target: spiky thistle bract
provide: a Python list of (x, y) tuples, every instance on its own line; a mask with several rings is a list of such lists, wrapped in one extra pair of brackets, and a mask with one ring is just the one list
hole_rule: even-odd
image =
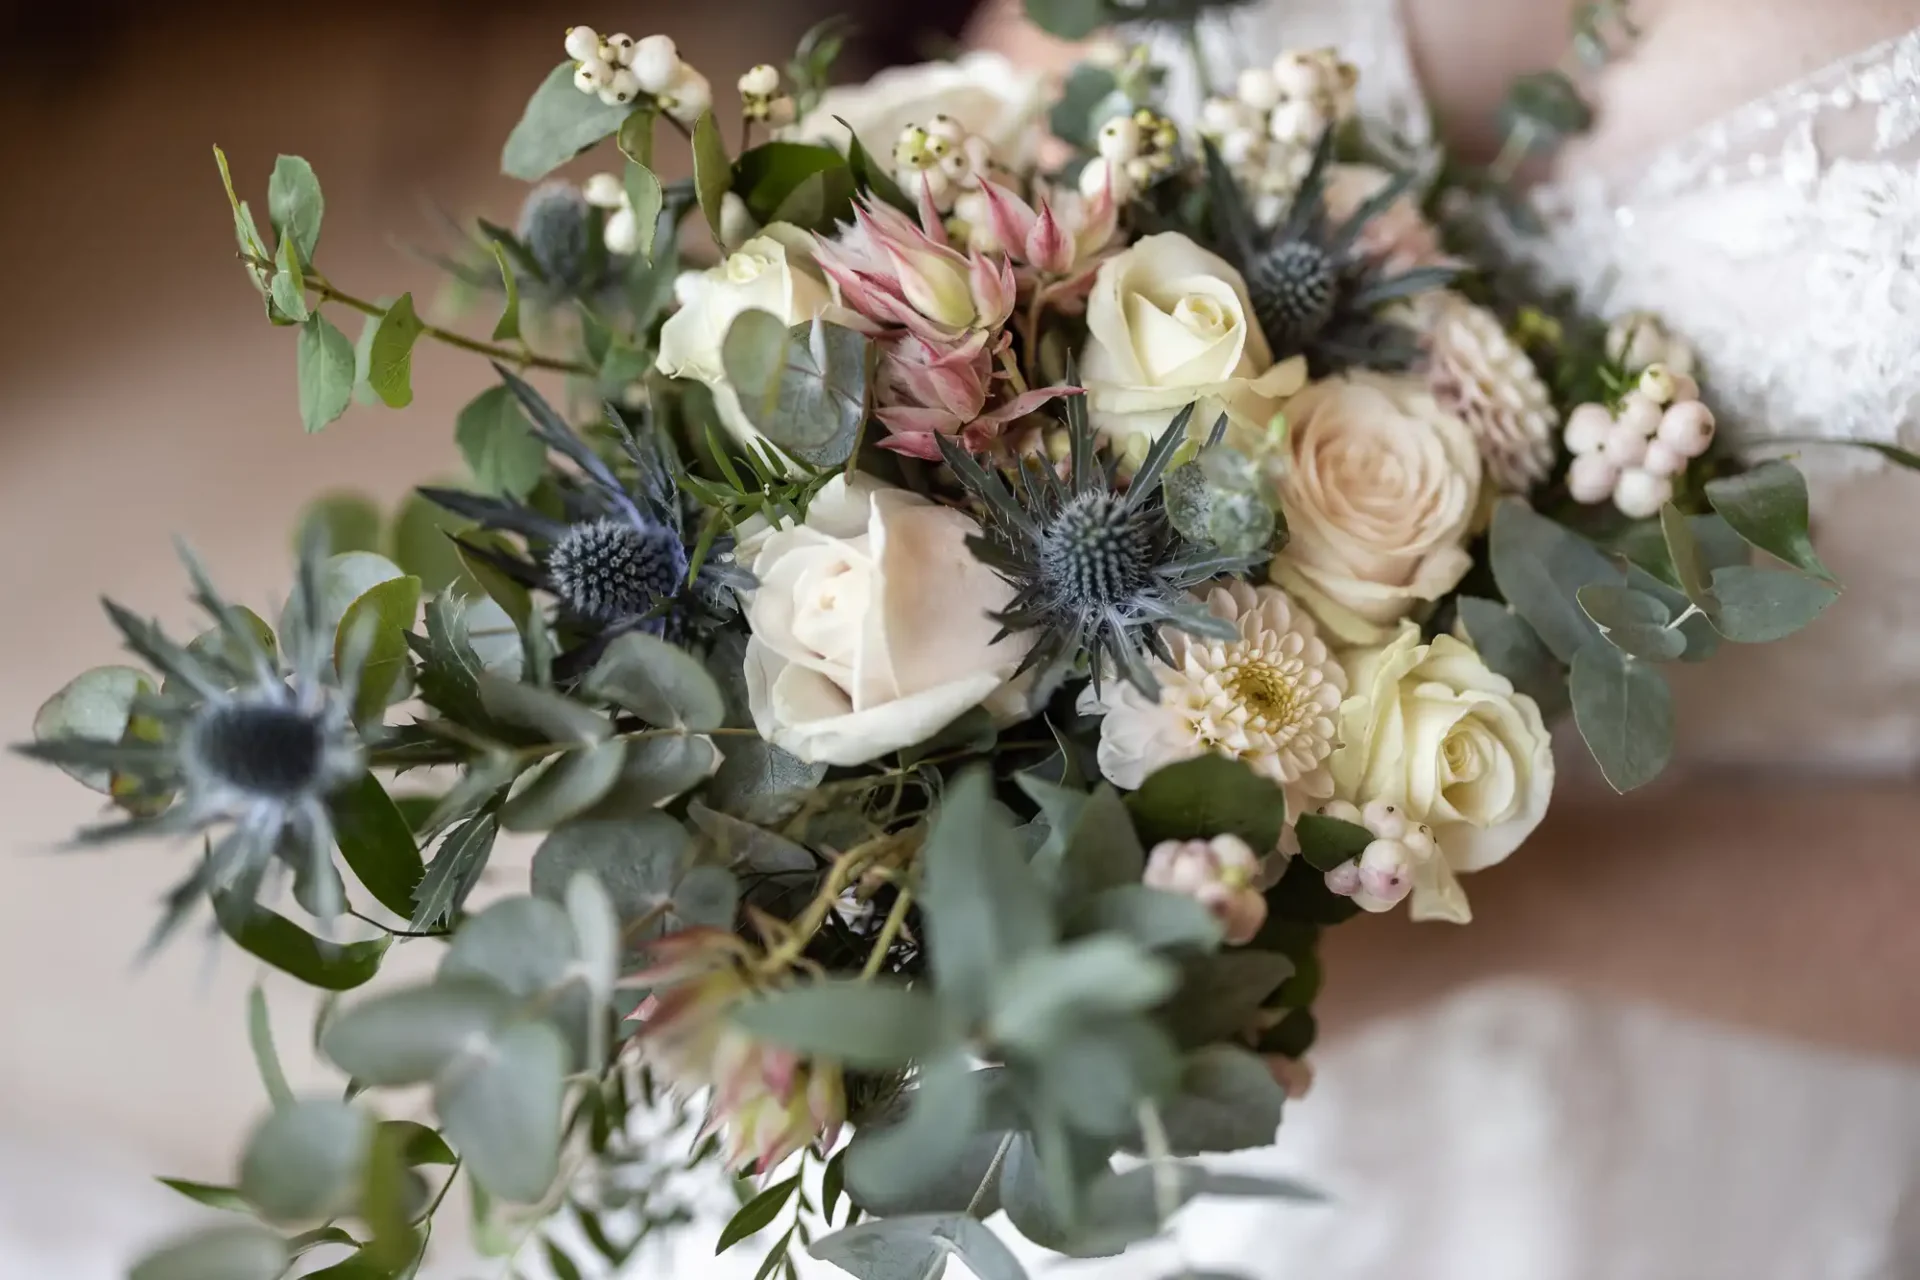
[(1181, 411), (1156, 441), (1127, 485), (1118, 483), (1116, 457), (1098, 445), (1081, 395), (1066, 398), (1070, 453), (1065, 477), (1041, 459), (1023, 459), (1018, 469), (1018, 490), (952, 440), (940, 439), (946, 462), (983, 507), (984, 533), (968, 538), (969, 549), (1017, 590), (1006, 610), (992, 615), (1006, 635), (1032, 631), (1035, 639), (1020, 669), (1052, 670), (1086, 656), (1096, 689), (1111, 669), (1150, 698), (1159, 696), (1148, 658), (1172, 661), (1157, 628), (1167, 625), (1197, 635), (1231, 639), (1233, 629), (1190, 598), (1188, 589), (1216, 576), (1246, 569), (1251, 558), (1222, 554), (1216, 547), (1188, 542), (1168, 523), (1160, 482), (1186, 438), (1193, 405)]
[(697, 506), (679, 492), (672, 455), (649, 421), (635, 428), (615, 405), (606, 409), (632, 480), (627, 482), (535, 389), (506, 369), (495, 367), (549, 451), (572, 463), (572, 471), (555, 467), (549, 472), (563, 510), (557, 515), (520, 501), (440, 488), (421, 489), (428, 499), (489, 529), (519, 534), (526, 542), (526, 557), (468, 539), (462, 547), (521, 584), (552, 596), (557, 604), (560, 624), (571, 641), (556, 662), (556, 675), (585, 670), (615, 637), (637, 629), (677, 641), (711, 631), (734, 613), (733, 591), (751, 585), (750, 576), (729, 562), (730, 537), (710, 534), (703, 545), (697, 525)]
[(137, 816), (82, 831), (82, 845), (143, 836), (209, 833), (207, 853), (193, 873), (171, 890), (149, 946), (163, 942), (200, 898), (215, 895), (251, 909), (277, 865), (291, 872), (300, 905), (324, 921), (345, 909), (343, 886), (332, 859), (334, 831), (327, 800), (365, 774), (365, 752), (352, 718), (353, 694), (366, 644), (350, 636), (339, 658), (321, 590), (323, 549), (311, 539), (305, 547), (277, 647), (249, 615), (225, 602), (194, 555), (181, 548), (194, 588), (193, 598), (216, 622), (213, 629), (185, 647), (175, 642), (157, 625), (108, 600), (104, 607), (129, 648), (165, 679), (159, 691), (135, 698), (130, 723), (139, 727), (116, 741), (71, 737), (47, 739), (17, 747), (26, 756), (67, 767), (111, 770), (119, 797)]
[(1367, 225), (1407, 193), (1415, 175), (1401, 172), (1341, 222), (1332, 221), (1326, 204), (1326, 182), (1335, 147), (1332, 128), (1320, 138), (1309, 170), (1283, 219), (1270, 230), (1262, 230), (1248, 209), (1239, 186), (1210, 142), (1205, 148), (1216, 245), (1241, 271), (1255, 315), (1277, 360), (1304, 354), (1313, 377), (1324, 377), (1354, 366), (1391, 370), (1405, 368), (1419, 358), (1420, 348), (1415, 332), (1381, 314), (1386, 305), (1449, 283), (1459, 273), (1452, 267), (1424, 267), (1396, 273), (1359, 251), (1360, 238)]

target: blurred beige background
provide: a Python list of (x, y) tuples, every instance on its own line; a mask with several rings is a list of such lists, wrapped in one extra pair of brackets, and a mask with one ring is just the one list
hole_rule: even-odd
[[(182, 630), (192, 625), (171, 537), (191, 541), (235, 599), (272, 616), (285, 590), (290, 523), (303, 501), (328, 488), (361, 488), (389, 502), (416, 480), (453, 465), (452, 416), (491, 376), (481, 361), (422, 343), (408, 412), (357, 406), (319, 437), (303, 436), (295, 404), (293, 333), (271, 328), (234, 259), (230, 220), (209, 147), (220, 143), (257, 210), (277, 152), (304, 154), (321, 175), (327, 206), (320, 261), (330, 277), (359, 294), (434, 293), (434, 278), (396, 245), (437, 243), (422, 202), (511, 224), (523, 187), (496, 174), (500, 144), (575, 21), (639, 35), (670, 28), (688, 59), (709, 72), (725, 113), (733, 77), (756, 61), (784, 62), (798, 34), (819, 15), (868, 8), (848, 72), (909, 55), (927, 34), (957, 30), (960, 6), (727, 0), (687, 8), (656, 3), (338, 3), (295, 10), (215, 5), (84, 3), (0, 5), (0, 327), (0, 597), (12, 603), (0, 640), (0, 740), (24, 739), (37, 704), (83, 667), (122, 659), (97, 602), (102, 593)], [(0, 772), (0, 1066), (0, 1277), (70, 1280), (117, 1278), (138, 1245), (192, 1215), (193, 1207), (150, 1181), (156, 1173), (227, 1182), (240, 1135), (264, 1102), (243, 1031), (245, 993), (260, 969), (241, 953), (186, 937), (141, 969), (133, 961), (163, 892), (188, 866), (184, 848), (60, 849), (74, 827), (102, 816), (94, 797), (51, 770), (6, 756)], [(320, 1080), (306, 1047), (311, 999), (295, 984), (268, 978), (279, 1041), (295, 1079)], [(685, 171), (685, 156), (662, 135), (662, 169)], [(513, 859), (495, 859), (495, 885), (514, 880)]]

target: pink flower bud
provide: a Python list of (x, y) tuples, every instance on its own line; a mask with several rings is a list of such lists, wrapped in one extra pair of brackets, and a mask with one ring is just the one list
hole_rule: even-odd
[(1258, 887), (1262, 861), (1245, 841), (1233, 835), (1220, 835), (1209, 840), (1163, 841), (1150, 852), (1144, 878), (1147, 887), (1194, 898), (1222, 923), (1226, 942), (1237, 946), (1252, 940), (1265, 922), (1268, 907)]

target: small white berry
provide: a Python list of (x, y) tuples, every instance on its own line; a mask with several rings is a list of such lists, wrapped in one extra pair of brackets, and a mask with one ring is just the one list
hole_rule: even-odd
[(1656, 516), (1673, 495), (1674, 485), (1671, 477), (1657, 475), (1640, 467), (1631, 467), (1622, 471), (1614, 491), (1614, 504), (1624, 514), (1633, 519), (1647, 519)]
[(604, 223), (603, 238), (606, 248), (612, 253), (619, 255), (630, 255), (637, 249), (639, 241), (639, 228), (637, 218), (633, 208), (624, 206), (611, 212)]
[(583, 183), (583, 196), (590, 205), (606, 209), (616, 209), (627, 203), (627, 198), (623, 183), (617, 175), (603, 172), (592, 175)]
[(1646, 368), (1641, 375), (1638, 386), (1639, 392), (1658, 405), (1664, 406), (1672, 402), (1675, 395), (1676, 381), (1673, 375), (1664, 365), (1656, 363)]
[(1125, 172), (1130, 183), (1136, 187), (1150, 184), (1156, 172), (1156, 168), (1153, 161), (1143, 156), (1126, 162)]
[(1356, 862), (1349, 860), (1324, 873), (1324, 880), (1328, 890), (1338, 896), (1351, 898), (1361, 890), (1361, 872)]
[(574, 85), (583, 93), (596, 94), (607, 88), (611, 80), (612, 71), (605, 62), (595, 56), (581, 61), (574, 73)]
[(1285, 98), (1305, 98), (1314, 96), (1322, 90), (1322, 78), (1319, 66), (1309, 54), (1299, 51), (1289, 51), (1278, 56), (1272, 66), (1272, 78), (1278, 92)]
[(925, 128), (929, 138), (938, 138), (957, 148), (970, 137), (963, 123), (943, 113), (935, 115)]
[(623, 33), (617, 33), (604, 38), (602, 57), (611, 63), (621, 66), (629, 66), (633, 59), (635, 48), (635, 41), (629, 36)]
[(1706, 451), (1713, 439), (1716, 424), (1712, 412), (1703, 404), (1695, 399), (1676, 403), (1667, 409), (1661, 420), (1658, 430), (1658, 440), (1684, 458), (1698, 457)]
[(926, 161), (928, 153), (928, 136), (925, 130), (916, 125), (909, 124), (902, 129), (895, 142), (893, 155), (896, 166), (918, 166)]
[(1564, 437), (1568, 450), (1577, 455), (1594, 453), (1600, 449), (1614, 423), (1612, 415), (1599, 403), (1585, 403), (1571, 410), (1566, 423)]
[(1362, 824), (1363, 815), (1358, 807), (1350, 802), (1342, 800), (1332, 800), (1320, 806), (1317, 811), (1320, 816), (1356, 824)]
[(1610, 428), (1603, 442), (1601, 453), (1613, 465), (1624, 468), (1638, 465), (1644, 457), (1648, 446), (1648, 438), (1630, 423), (1619, 421)]
[(1133, 185), (1127, 176), (1124, 166), (1116, 165), (1101, 157), (1096, 157), (1088, 162), (1081, 171), (1078, 183), (1081, 194), (1088, 199), (1097, 198), (1103, 189), (1109, 189), (1116, 204), (1124, 204), (1130, 199), (1133, 192)]
[(1141, 133), (1139, 125), (1130, 116), (1111, 119), (1101, 126), (1097, 136), (1096, 147), (1099, 156), (1111, 162), (1124, 163), (1135, 160), (1139, 155), (1141, 146)]
[(567, 31), (565, 39), (565, 50), (569, 57), (579, 62), (597, 58), (601, 39), (591, 27), (575, 26)]
[(1361, 886), (1368, 895), (1390, 905), (1403, 899), (1412, 888), (1411, 860), (1406, 847), (1398, 838), (1380, 838), (1369, 844), (1358, 860)]
[(1263, 113), (1270, 112), (1280, 101), (1280, 90), (1271, 71), (1265, 68), (1254, 67), (1242, 70), (1236, 79), (1236, 96), (1241, 103), (1254, 111)]
[(1660, 476), (1677, 477), (1686, 469), (1688, 458), (1657, 437), (1647, 444), (1645, 454), (1638, 465), (1642, 469)]
[(1260, 133), (1251, 129), (1239, 128), (1222, 135), (1218, 144), (1220, 156), (1230, 167), (1256, 163), (1260, 162), (1267, 139)]
[(941, 170), (956, 187), (966, 184), (973, 175), (971, 163), (963, 150), (957, 148), (940, 157), (939, 166)]
[(1658, 428), (1662, 412), (1661, 406), (1637, 391), (1629, 393), (1623, 398), (1616, 422), (1636, 432), (1644, 438), (1651, 438)]
[(681, 65), (676, 45), (672, 38), (663, 34), (646, 36), (635, 43), (629, 65), (635, 73), (642, 89), (647, 93), (657, 95), (666, 92), (675, 79)]
[(1315, 143), (1326, 128), (1328, 123), (1324, 114), (1313, 102), (1303, 99), (1289, 99), (1275, 107), (1268, 120), (1269, 134), (1276, 142)]
[(1364, 825), (1379, 839), (1396, 841), (1407, 832), (1410, 825), (1404, 812), (1399, 806), (1383, 801), (1374, 801), (1367, 804), (1362, 811)]
[(1587, 505), (1602, 503), (1612, 498), (1621, 470), (1598, 451), (1576, 456), (1571, 463), (1567, 477), (1568, 492), (1575, 502)]
[(1203, 103), (1200, 114), (1200, 127), (1203, 134), (1218, 137), (1240, 128), (1264, 128), (1264, 113), (1253, 112), (1237, 99), (1216, 96), (1208, 99)]
[(1400, 841), (1415, 864), (1423, 864), (1431, 860), (1438, 852), (1438, 846), (1431, 829), (1423, 824), (1411, 828), (1402, 836)]
[(683, 63), (661, 98), (664, 108), (671, 117), (684, 125), (692, 126), (712, 105), (711, 87), (706, 77), (687, 64)]
[(797, 116), (797, 107), (794, 99), (787, 95), (780, 95), (770, 100), (767, 106), (767, 123), (773, 127), (780, 128), (793, 124)]
[(771, 65), (762, 63), (753, 67), (739, 77), (737, 85), (739, 91), (742, 95), (761, 98), (769, 97), (778, 92), (780, 85), (780, 75), (777, 69)]
[(1694, 378), (1684, 373), (1673, 373), (1675, 387), (1674, 398), (1675, 402), (1696, 401), (1700, 398), (1700, 386)]
[(639, 84), (637, 78), (629, 67), (622, 66), (614, 69), (607, 86), (602, 92), (603, 100), (609, 100), (614, 104), (623, 104), (631, 101), (639, 94)]

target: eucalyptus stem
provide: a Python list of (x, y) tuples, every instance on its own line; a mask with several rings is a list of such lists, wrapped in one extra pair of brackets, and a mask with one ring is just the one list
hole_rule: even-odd
[[(1007, 1154), (1016, 1135), (1009, 1131), (1002, 1138), (980, 1182), (971, 1197), (965, 1212), (966, 1217), (981, 1218), (979, 1211), (983, 1205), (989, 1188), (996, 1182)], [(947, 1253), (943, 1250), (931, 1265), (921, 1280), (938, 1280), (948, 1261)]]
[(878, 974), (883, 965), (887, 954), (904, 925), (905, 919), (912, 902), (912, 892), (903, 887), (899, 892), (884, 922), (862, 971), (862, 980), (870, 980)]
[[(535, 353), (523, 347), (518, 349), (477, 339), (432, 324), (423, 324), (421, 334), (453, 347), (521, 368), (533, 368), (593, 377), (597, 371), (584, 363)], [(310, 270), (304, 277), (305, 286), (324, 301), (336, 302), (374, 318), (385, 317), (386, 308), (340, 289), (318, 273)], [(252, 255), (245, 255), (249, 263), (257, 269), (270, 272), (277, 269), (274, 263)]]
[(1170, 1142), (1158, 1109), (1150, 1099), (1138, 1103), (1137, 1113), (1142, 1133), (1143, 1148), (1151, 1170), (1156, 1211), (1163, 1229), (1180, 1208), (1179, 1170), (1173, 1159)]

